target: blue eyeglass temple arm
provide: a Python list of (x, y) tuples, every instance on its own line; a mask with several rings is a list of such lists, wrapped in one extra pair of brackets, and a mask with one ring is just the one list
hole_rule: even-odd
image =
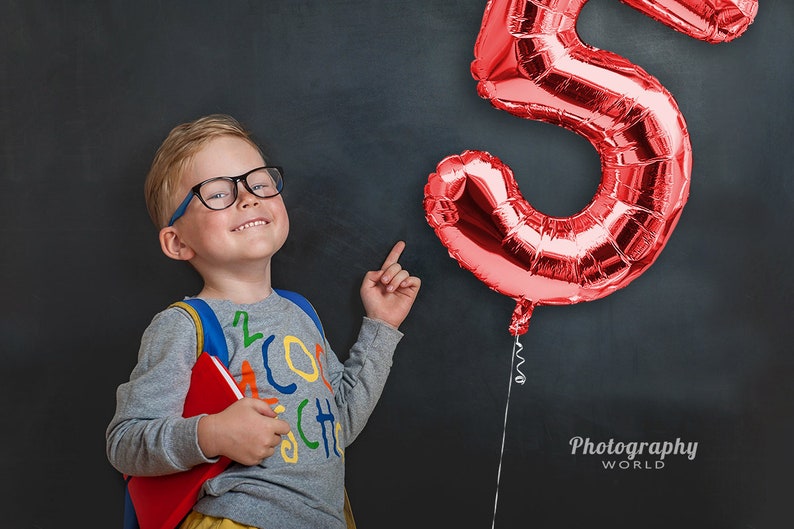
[(187, 207), (194, 196), (194, 192), (191, 190), (182, 202), (178, 207), (170, 219), (168, 223), (168, 227), (171, 227), (175, 222), (179, 218), (185, 213)]

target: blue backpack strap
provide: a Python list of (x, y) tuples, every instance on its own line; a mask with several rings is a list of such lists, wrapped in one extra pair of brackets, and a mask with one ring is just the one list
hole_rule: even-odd
[(302, 295), (292, 291), (277, 289), (273, 290), (282, 297), (288, 299), (300, 307), (312, 319), (316, 326), (322, 337), (325, 338), (324, 332), (319, 317), (311, 303)]
[(130, 477), (125, 475), (125, 493), (123, 519), (123, 529), (139, 529), (139, 525), (136, 512), (129, 492), (128, 484)]
[(204, 300), (197, 298), (189, 298), (187, 299), (173, 303), (171, 307), (178, 307), (188, 312), (196, 325), (197, 351), (197, 356), (206, 351), (210, 354), (216, 356), (227, 368), (229, 363), (228, 350), (224, 334), (221, 325), (212, 309)]

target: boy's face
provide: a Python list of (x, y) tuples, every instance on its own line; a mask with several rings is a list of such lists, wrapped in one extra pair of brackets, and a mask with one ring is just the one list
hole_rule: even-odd
[[(270, 259), (282, 246), (286, 240), (289, 229), (288, 215), (281, 195), (268, 198), (255, 197), (239, 181), (237, 201), (224, 210), (210, 210), (194, 197), (189, 204), (183, 216), (178, 219), (170, 229), (176, 230), (182, 244), (188, 248), (188, 259), (202, 275), (207, 271), (222, 269), (232, 270), (246, 263), (258, 265)], [(188, 194), (193, 186), (213, 177), (240, 175), (265, 164), (259, 152), (245, 140), (231, 136), (222, 136), (212, 140), (198, 152), (182, 178), (176, 196), (180, 199)]]

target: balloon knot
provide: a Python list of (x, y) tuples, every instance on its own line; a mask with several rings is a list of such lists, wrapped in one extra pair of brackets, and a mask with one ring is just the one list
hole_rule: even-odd
[(509, 328), (511, 335), (518, 336), (526, 333), (528, 329), (529, 324), (535, 305), (533, 302), (524, 298), (519, 298), (513, 311)]

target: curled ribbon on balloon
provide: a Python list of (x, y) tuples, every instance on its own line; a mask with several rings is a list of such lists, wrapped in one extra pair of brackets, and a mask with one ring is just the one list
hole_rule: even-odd
[[(692, 162), (691, 147), (685, 121), (673, 97), (657, 79), (621, 56), (583, 44), (575, 30), (578, 16), (588, 0), (490, 0), (487, 4), (471, 68), (481, 96), (490, 100), (493, 106), (519, 117), (555, 124), (585, 137), (601, 157), (602, 180), (591, 202), (578, 213), (568, 217), (550, 217), (536, 210), (523, 198), (510, 168), (488, 152), (471, 150), (443, 159), (428, 179), (423, 203), (427, 220), (453, 258), (491, 288), (517, 301), (509, 328), (515, 337), (526, 332), (534, 306), (571, 304), (601, 298), (628, 284), (654, 263), (676, 225), (688, 197)], [(740, 35), (752, 21), (757, 9), (757, 0), (622, 0), (642, 12), (686, 34), (710, 42), (728, 41)]]

